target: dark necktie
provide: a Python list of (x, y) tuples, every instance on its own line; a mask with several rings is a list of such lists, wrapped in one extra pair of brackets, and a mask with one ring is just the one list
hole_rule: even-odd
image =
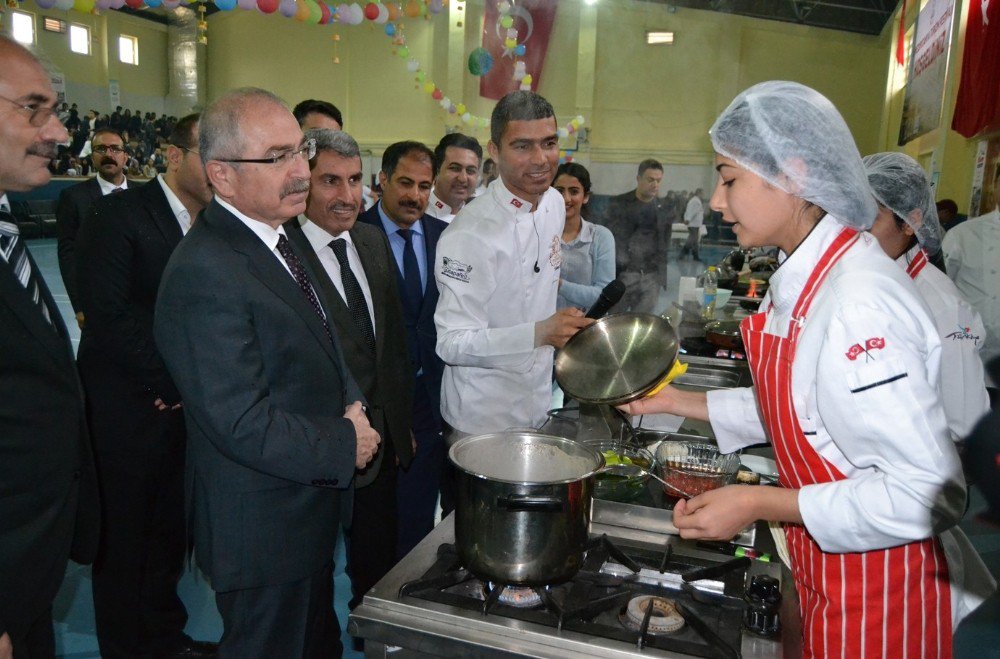
[(278, 251), (283, 258), (298, 286), (321, 321), (328, 337), (333, 344), (333, 340), (329, 325), (307, 273), (301, 262), (291, 248), (286, 236), (280, 234), (277, 246)]
[(124, 188), (120, 187), (115, 187), (111, 192), (112, 194), (116, 193), (120, 193), (124, 192)]
[(47, 321), (51, 323), (49, 312), (41, 297), (39, 284), (30, 263), (25, 245), (19, 234), (19, 229), (13, 216), (5, 210), (0, 210), (0, 248), (6, 261), (21, 284), (27, 291)]
[(412, 230), (401, 228), (397, 231), (404, 241), (403, 260), (404, 303), (409, 307), (414, 316), (419, 314), (423, 298), (423, 288), (421, 281), (418, 263), (412, 241)]
[(341, 278), (347, 303), (354, 323), (369, 350), (375, 353), (375, 337), (367, 304), (361, 287), (355, 275), (351, 269), (347, 253), (347, 244), (346, 239), (334, 239), (330, 244), (340, 266)]

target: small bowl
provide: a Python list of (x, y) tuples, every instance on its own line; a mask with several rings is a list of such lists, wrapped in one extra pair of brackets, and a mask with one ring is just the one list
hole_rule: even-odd
[[(674, 442), (664, 441), (657, 448), (655, 458), (661, 475), (665, 480), (692, 497), (723, 486), (731, 482), (740, 466), (740, 455), (735, 453), (723, 456), (714, 445), (688, 442)], [(670, 496), (676, 497), (677, 493), (664, 486), (664, 492)]]
[[(601, 499), (627, 503), (635, 500), (641, 496), (650, 477), (648, 474), (628, 477), (612, 474), (597, 474), (595, 478), (594, 497)], [(606, 464), (613, 464), (617, 460), (639, 465), (648, 471), (653, 471), (655, 464), (653, 454), (644, 449), (627, 446), (621, 446), (621, 452), (617, 451), (618, 442), (614, 440), (588, 440), (583, 443), (601, 453), (605, 459)]]
[[(717, 288), (716, 295), (716, 300), (715, 309), (721, 309), (726, 306), (733, 294), (732, 290), (720, 288)], [(703, 287), (694, 288), (699, 304), (704, 305), (704, 291)]]

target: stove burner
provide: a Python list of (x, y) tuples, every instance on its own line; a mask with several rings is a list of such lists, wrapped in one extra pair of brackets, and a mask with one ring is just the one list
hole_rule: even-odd
[(498, 598), (499, 603), (517, 608), (523, 608), (528, 609), (537, 607), (542, 604), (543, 599), (538, 589), (530, 587), (502, 586), (498, 586), (490, 582), (483, 584), (484, 594), (488, 596), (496, 587), (502, 588)]
[(674, 634), (683, 628), (685, 624), (684, 619), (678, 611), (673, 601), (664, 597), (646, 595), (631, 599), (619, 616), (623, 625), (633, 631), (640, 631), (645, 623), (648, 634)]

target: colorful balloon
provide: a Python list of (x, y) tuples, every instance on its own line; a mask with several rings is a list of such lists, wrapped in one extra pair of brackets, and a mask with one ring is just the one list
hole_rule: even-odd
[(364, 17), (369, 20), (374, 21), (378, 17), (379, 13), (379, 9), (377, 4), (373, 2), (369, 2), (364, 8)]
[(386, 5), (388, 12), (388, 21), (395, 21), (400, 17), (401, 11), (399, 4), (395, 2), (393, 2)]
[(407, 68), (409, 72), (414, 73), (419, 70), (420, 66), (419, 61), (412, 59), (407, 62)]
[(420, 6), (417, 0), (408, 0), (405, 8), (405, 12), (408, 17), (415, 18), (420, 15)]
[(297, 10), (297, 5), (295, 0), (280, 0), (279, 10), (282, 15), (286, 17), (290, 18), (294, 16)]
[(436, 100), (441, 100), (443, 97), (443, 91), (442, 93), (440, 89), (436, 89), (431, 93), (432, 97)]
[(431, 13), (436, 14), (440, 13), (443, 9), (444, 5), (443, 0), (431, 0), (428, 4), (428, 9)]
[(277, 11), (281, 0), (257, 0), (256, 4), (259, 11), (266, 14), (271, 14)]
[(526, 52), (526, 46), (523, 44), (518, 44), (514, 49), (514, 54), (517, 56), (523, 56)]
[(94, 0), (74, 0), (73, 6), (76, 11), (83, 13), (90, 13), (94, 10), (95, 6)]
[(468, 69), (470, 73), (475, 76), (481, 76), (486, 74), (493, 66), (494, 61), (492, 55), (484, 48), (480, 47), (473, 50), (470, 54), (468, 60)]
[(508, 28), (512, 27), (514, 20), (510, 15), (506, 15), (501, 17), (500, 21), (500, 25), (504, 28)]
[(308, 6), (304, 0), (296, 0), (296, 10), (294, 15), (294, 19), (299, 22), (306, 22), (311, 14)]
[(391, 23), (387, 23), (384, 29), (387, 36), (393, 36), (396, 32), (396, 28), (395, 24)]
[(56, 0), (36, 0), (36, 4), (41, 8), (46, 10), (51, 9), (57, 5)]
[(219, 10), (224, 11), (231, 11), (236, 8), (237, 4), (237, 0), (215, 0), (215, 4)]
[(409, 49), (405, 46), (401, 46), (397, 51), (397, 55), (402, 59), (409, 59)]
[(389, 19), (389, 11), (387, 7), (383, 4), (379, 3), (378, 8), (378, 16), (373, 20), (377, 24), (385, 24)]
[[(126, 5), (133, 9), (138, 9), (144, 6), (143, 0), (126, 0)], [(62, 7), (63, 0), (57, 0), (57, 6)]]
[(436, 87), (432, 82), (426, 82), (423, 87), (423, 89), (426, 93), (431, 94), (435, 91)]
[(319, 23), (323, 25), (328, 24), (331, 20), (333, 15), (333, 11), (325, 2), (321, 1), (318, 4), (321, 14)]

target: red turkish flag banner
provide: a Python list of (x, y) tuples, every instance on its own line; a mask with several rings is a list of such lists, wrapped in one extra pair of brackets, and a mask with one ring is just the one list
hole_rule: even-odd
[(1000, 0), (970, 0), (966, 29), (963, 61), (959, 88), (952, 125), (955, 131), (968, 138), (1000, 128)]
[(508, 93), (518, 90), (521, 82), (513, 80), (515, 58), (525, 62), (525, 73), (532, 75), (531, 90), (537, 91), (559, 0), (506, 0), (512, 6), (508, 14), (514, 20), (511, 29), (517, 29), (517, 44), (525, 46), (525, 54), (519, 57), (505, 46), (508, 28), (501, 27), (500, 21), (502, 17), (498, 9), (498, 3), (505, 0), (486, 0), (482, 45), (493, 57), (493, 66), (480, 80), (480, 93), (482, 97), (498, 100)]

